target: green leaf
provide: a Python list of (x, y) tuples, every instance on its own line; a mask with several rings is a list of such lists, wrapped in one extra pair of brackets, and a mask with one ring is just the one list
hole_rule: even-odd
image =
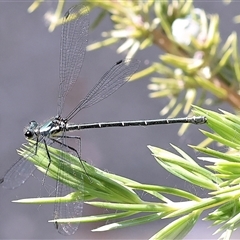
[(160, 231), (150, 238), (151, 240), (156, 239), (177, 239), (175, 240), (183, 239), (190, 231), (194, 226), (199, 218), (201, 211), (194, 211), (194, 212), (180, 218), (174, 221), (164, 228), (160, 230)]

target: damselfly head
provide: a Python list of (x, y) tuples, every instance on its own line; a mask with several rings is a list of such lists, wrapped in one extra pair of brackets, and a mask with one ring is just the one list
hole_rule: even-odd
[(28, 139), (32, 139), (35, 134), (35, 130), (38, 126), (38, 123), (37, 122), (33, 120), (34, 121), (29, 122), (29, 124), (24, 130), (24, 136)]

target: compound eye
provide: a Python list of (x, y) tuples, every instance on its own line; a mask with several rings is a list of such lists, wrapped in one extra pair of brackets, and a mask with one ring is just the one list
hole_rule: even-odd
[(24, 134), (27, 139), (29, 139), (33, 138), (34, 134), (32, 131), (27, 130)]
[(36, 121), (33, 120), (29, 122), (29, 127), (32, 128), (36, 128), (38, 125)]

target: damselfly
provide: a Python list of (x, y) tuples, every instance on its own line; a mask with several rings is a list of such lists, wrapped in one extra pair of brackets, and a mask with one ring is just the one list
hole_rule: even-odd
[[(72, 84), (77, 80), (81, 70), (85, 54), (88, 37), (89, 21), (88, 8), (82, 5), (77, 5), (68, 10), (63, 19), (63, 24), (61, 37), (60, 58), (60, 80), (58, 100), (57, 116), (48, 121), (44, 124), (40, 125), (35, 121), (31, 121), (25, 132), (26, 139), (36, 139), (36, 147), (33, 149), (32, 154), (37, 154), (38, 146), (38, 142), (43, 142), (49, 159), (49, 166), (51, 163), (51, 157), (48, 151), (48, 144), (58, 143), (61, 149), (66, 147), (74, 151), (80, 159), (78, 151), (71, 147), (66, 145), (64, 140), (68, 131), (72, 131), (93, 128), (114, 127), (141, 126), (177, 123), (186, 123), (201, 124), (206, 122), (206, 118), (202, 116), (170, 119), (161, 119), (133, 121), (94, 123), (86, 124), (70, 124), (69, 122), (78, 112), (95, 104), (111, 95), (128, 81), (132, 75), (137, 71), (140, 61), (133, 59), (127, 59), (117, 62), (110, 70), (106, 72), (95, 86), (79, 104), (68, 114), (66, 118), (62, 118), (62, 112), (66, 96), (69, 91)], [(21, 185), (26, 181), (36, 168), (31, 162), (22, 157), (13, 165), (0, 182), (4, 187), (13, 189)], [(77, 201), (73, 203), (65, 203), (55, 202), (54, 219), (61, 218), (71, 218), (81, 216), (82, 212), (82, 201)], [(71, 235), (78, 229), (78, 224), (64, 223), (55, 223), (60, 234)], [(74, 190), (57, 181), (56, 190), (56, 197), (66, 195)], [(58, 174), (64, 174), (64, 161), (62, 161)]]

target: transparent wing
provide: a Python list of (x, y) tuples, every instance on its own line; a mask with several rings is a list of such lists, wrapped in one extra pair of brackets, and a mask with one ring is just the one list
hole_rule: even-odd
[[(18, 161), (11, 166), (11, 167), (6, 173), (3, 178), (3, 179), (2, 183), (0, 183), (4, 188), (13, 189), (18, 187), (26, 181), (33, 173), (36, 168), (34, 164), (28, 160), (23, 157), (20, 157)], [(28, 156), (32, 156), (36, 154), (38, 149), (37, 148), (36, 144), (34, 144), (29, 152)], [(53, 144), (51, 139), (47, 139), (45, 140), (48, 145), (49, 145)], [(43, 137), (38, 140), (39, 143), (43, 141)]]
[(12, 189), (19, 187), (22, 184), (30, 177), (36, 168), (34, 165), (34, 164), (27, 160), (23, 157), (21, 157), (6, 173), (3, 178), (3, 181), (1, 185), (5, 188)]
[(84, 59), (85, 54), (86, 50), (86, 46), (88, 41), (89, 19), (88, 8), (83, 5), (79, 4), (69, 9), (65, 15), (64, 14), (61, 39), (60, 52), (60, 67), (59, 72), (60, 82), (59, 87), (58, 108), (57, 113), (59, 117), (62, 112), (65, 99), (67, 93), (70, 89), (71, 85), (76, 81), (80, 73)]
[(108, 71), (106, 72), (95, 86), (87, 95), (73, 110), (66, 118), (68, 121), (74, 117), (79, 111), (83, 109), (91, 106), (106, 98), (112, 94), (122, 86), (129, 80), (133, 73), (135, 73), (139, 67), (140, 61), (135, 59), (126, 59), (118, 62)]
[[(86, 47), (88, 39), (89, 21), (88, 9), (84, 6), (80, 4), (72, 8), (65, 14), (64, 19), (64, 24), (62, 30), (61, 46), (60, 55), (60, 83), (59, 87), (58, 110), (58, 116), (60, 116), (62, 112), (65, 99), (67, 93), (70, 89), (71, 85), (76, 81), (80, 73), (86, 51)], [(54, 205), (54, 219), (65, 218), (72, 218), (76, 217), (81, 216), (82, 212), (83, 204), (81, 201), (68, 203), (64, 203), (56, 201)], [(58, 179), (56, 183), (56, 197), (61, 197), (69, 194), (75, 190), (66, 185), (60, 182), (59, 179), (64, 176), (66, 164), (64, 156), (64, 150), (68, 151), (61, 144), (62, 156), (62, 160), (58, 172)], [(71, 235), (75, 233), (78, 228), (79, 224), (69, 223), (56, 223), (56, 227), (59, 233), (63, 235)]]
[[(64, 175), (66, 171), (71, 173), (71, 177), (75, 175), (75, 173), (71, 166), (66, 160), (65, 156), (65, 152), (71, 152), (71, 154), (75, 154), (70, 149), (63, 145), (64, 144), (66, 144), (65, 139), (63, 136), (60, 140), (64, 143), (61, 145), (62, 154), (61, 155), (62, 161), (60, 161), (60, 166), (58, 170), (58, 179), (56, 183), (56, 197), (60, 197), (65, 196), (71, 193), (77, 191), (59, 181), (60, 177), (61, 178), (65, 179)], [(82, 216), (83, 204), (83, 203), (80, 199), (79, 201), (75, 200), (77, 201), (67, 203), (56, 201), (54, 205), (54, 219), (65, 218), (74, 218)], [(79, 223), (58, 223), (56, 220), (55, 225), (59, 233), (63, 235), (70, 235), (74, 234), (77, 230), (79, 225)], [(84, 188), (83, 182), (79, 183), (79, 190), (80, 190)]]
[[(54, 219), (65, 218), (71, 218), (82, 217), (83, 203), (82, 201), (75, 202), (64, 203), (56, 202), (55, 201), (54, 208)], [(79, 226), (79, 223), (58, 223), (56, 220), (55, 224), (57, 229), (60, 234), (65, 235), (70, 235), (74, 234), (77, 230)], [(59, 197), (60, 196), (64, 196), (74, 191), (74, 190), (67, 186), (62, 184), (63, 183), (59, 183), (56, 190), (57, 191), (56, 195)]]

